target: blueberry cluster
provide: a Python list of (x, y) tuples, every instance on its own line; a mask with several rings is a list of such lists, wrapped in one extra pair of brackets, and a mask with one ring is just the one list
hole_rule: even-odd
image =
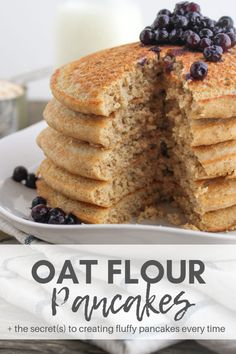
[[(43, 197), (38, 196), (32, 201), (31, 210), (31, 216), (34, 221), (39, 223), (43, 223), (59, 225), (70, 225), (81, 224), (81, 222), (76, 216), (71, 213), (67, 214), (59, 208), (50, 208), (47, 206), (47, 202)], [(29, 173), (25, 167), (21, 166), (17, 166), (13, 172), (12, 179), (19, 183), (24, 182), (25, 186), (32, 189), (36, 189), (36, 184), (37, 178), (34, 173)]]
[(74, 215), (71, 213), (66, 215), (62, 209), (58, 208), (49, 208), (45, 199), (39, 196), (32, 201), (31, 212), (32, 219), (36, 222), (40, 223), (44, 223), (58, 225), (70, 225), (81, 224), (80, 220)]
[(24, 182), (25, 186), (32, 189), (36, 189), (36, 184), (37, 178), (34, 173), (28, 173), (27, 169), (25, 167), (21, 166), (17, 166), (14, 170), (13, 172), (12, 179), (17, 182), (22, 183), (20, 182)]
[(166, 9), (159, 11), (155, 20), (151, 26), (147, 26), (140, 34), (140, 41), (145, 45), (161, 45), (165, 44), (182, 45), (186, 46), (188, 49), (202, 52), (207, 61), (216, 62), (220, 61), (224, 52), (225, 52), (236, 44), (236, 30), (232, 18), (225, 16), (221, 17), (217, 22), (211, 19), (203, 16), (199, 5), (193, 2), (183, 1), (184, 2), (177, 3), (173, 12)]

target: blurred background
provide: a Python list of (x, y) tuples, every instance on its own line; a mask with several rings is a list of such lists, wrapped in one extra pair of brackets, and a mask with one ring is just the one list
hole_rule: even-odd
[[(172, 10), (178, 1), (172, 0), (39, 0), (0, 0), (0, 80), (15, 81), (26, 86), (27, 90), (23, 92), (17, 92), (16, 88), (6, 86), (0, 81), (0, 137), (8, 134), (18, 129), (42, 119), (42, 112), (46, 102), (50, 99), (49, 79), (52, 72), (58, 66), (92, 52), (124, 43), (136, 41), (139, 39), (139, 34), (143, 27), (152, 23), (160, 9), (165, 8)], [(217, 20), (222, 15), (229, 15), (236, 20), (236, 0), (217, 1), (213, 0), (199, 0), (203, 14)], [(8, 100), (3, 101), (8, 94)], [(18, 99), (12, 99), (11, 95)]]
[[(0, 51), (1, 55), (0, 62), (0, 78), (6, 79), (27, 72), (38, 69), (56, 65), (56, 38), (55, 29), (58, 12), (60, 8), (67, 1), (55, 0), (0, 0)], [(114, 4), (127, 3), (129, 7), (132, 2), (139, 9), (142, 17), (142, 22), (146, 25), (152, 22), (158, 10), (162, 8), (167, 8), (172, 9), (177, 1), (169, 0), (135, 0), (131, 1), (113, 0), (106, 0)], [(230, 0), (218, 1), (214, 0), (198, 0), (205, 14), (216, 19), (223, 15), (229, 14), (236, 19), (236, 0)], [(29, 94), (31, 98), (38, 99), (47, 99), (51, 96), (48, 86), (48, 80), (44, 79), (33, 83), (29, 85)], [(82, 34), (78, 32), (77, 39), (73, 36), (73, 41), (67, 44), (72, 47), (78, 47), (84, 40)], [(97, 3), (104, 7), (104, 0), (74, 0), (73, 2), (78, 4), (82, 2), (89, 3)], [(133, 19), (137, 30), (137, 39), (141, 28), (139, 28), (137, 19)], [(84, 27), (89, 26), (90, 18), (86, 17), (83, 22)], [(109, 33), (109, 20), (103, 24)], [(127, 27), (123, 28), (128, 36), (131, 28)], [(132, 26), (133, 20), (131, 12), (130, 17), (130, 26)], [(81, 21), (80, 16), (77, 21)]]
[[(60, 9), (66, 2), (61, 0), (6, 0), (8, 1), (0, 0), (0, 51), (1, 55), (0, 64), (0, 78), (6, 79), (27, 72), (50, 66), (56, 66), (56, 32), (55, 34), (57, 16)], [(162, 8), (173, 8), (176, 1), (170, 0), (135, 0), (131, 1), (111, 0), (106, 1), (115, 4), (127, 3), (129, 6), (132, 1), (139, 10), (142, 17), (142, 22), (146, 25), (152, 22), (158, 10)], [(230, 0), (218, 1), (214, 0), (199, 0), (198, 3), (202, 5), (202, 9), (209, 17), (218, 18), (223, 15), (228, 14), (234, 17), (236, 16), (236, 0)], [(35, 99), (47, 99), (51, 96), (48, 86), (48, 80), (44, 79), (31, 84), (29, 88), (29, 96)], [(78, 47), (83, 41), (83, 36), (78, 32), (77, 41), (75, 37), (68, 45)], [(104, 0), (74, 0), (74, 3), (86, 2), (97, 3), (104, 7)], [(109, 33), (109, 20), (108, 23), (104, 22), (104, 26)], [(129, 34), (130, 28), (123, 28), (127, 34)], [(84, 22), (84, 27), (87, 20), (89, 25), (90, 19), (87, 17)], [(130, 26), (132, 26), (132, 14), (130, 14)], [(137, 28), (137, 40), (139, 32), (142, 28)], [(82, 21), (79, 17), (77, 21)], [(137, 23), (133, 23), (138, 27)]]

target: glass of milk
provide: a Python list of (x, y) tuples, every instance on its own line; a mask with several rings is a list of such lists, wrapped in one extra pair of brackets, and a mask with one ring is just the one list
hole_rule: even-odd
[(64, 2), (59, 7), (56, 15), (55, 30), (55, 65), (59, 66), (96, 51), (115, 46), (139, 40), (139, 34), (144, 26), (141, 11), (135, 0), (69, 0)]

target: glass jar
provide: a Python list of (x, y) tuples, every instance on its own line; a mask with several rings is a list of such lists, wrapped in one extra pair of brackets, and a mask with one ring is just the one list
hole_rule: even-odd
[(131, 0), (69, 0), (64, 2), (58, 9), (56, 17), (55, 28), (55, 64), (58, 66), (77, 59), (85, 55), (107, 48), (139, 40), (139, 34), (143, 27), (143, 19), (140, 8), (135, 1)]
[(26, 126), (26, 91), (24, 87), (14, 83), (6, 81), (0, 80), (0, 138), (16, 131)]

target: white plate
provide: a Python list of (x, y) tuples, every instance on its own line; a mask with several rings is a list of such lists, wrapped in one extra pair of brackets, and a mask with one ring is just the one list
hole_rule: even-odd
[(42, 159), (43, 155), (35, 143), (35, 139), (38, 134), (46, 125), (43, 121), (40, 123), (14, 134), (0, 140), (0, 215), (7, 220), (18, 229), (50, 243), (156, 243), (164, 244), (168, 243), (181, 244), (191, 243), (195, 244), (200, 243), (236, 243), (236, 232), (224, 233), (207, 233), (181, 229), (170, 226), (165, 226), (164, 222), (160, 220), (160, 225), (140, 225), (134, 224), (112, 225), (87, 225), (61, 226), (38, 224), (28, 220), (30, 212), (29, 208), (35, 195), (35, 191), (31, 190), (20, 184), (13, 181), (10, 177), (14, 168), (18, 165), (25, 165), (32, 172)]

